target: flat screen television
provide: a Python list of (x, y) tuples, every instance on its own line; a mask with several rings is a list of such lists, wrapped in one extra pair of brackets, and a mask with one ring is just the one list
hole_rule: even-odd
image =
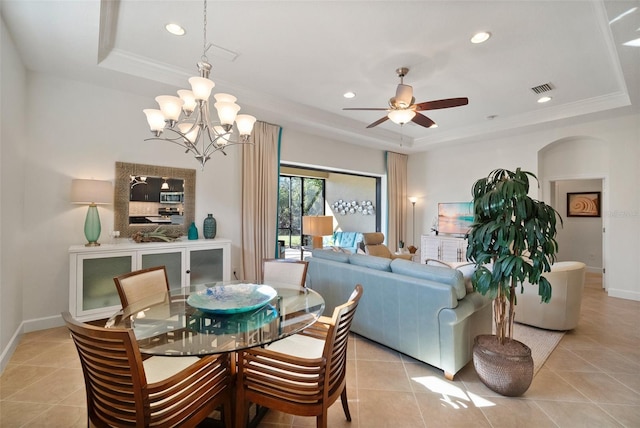
[(473, 202), (451, 202), (447, 203), (438, 203), (438, 233), (448, 235), (463, 236), (467, 235), (473, 223), (474, 218), (473, 211)]

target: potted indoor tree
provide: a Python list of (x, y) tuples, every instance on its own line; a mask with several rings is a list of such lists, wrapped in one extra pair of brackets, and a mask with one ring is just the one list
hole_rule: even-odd
[(467, 258), (475, 263), (477, 268), (472, 277), (474, 289), (493, 300), (495, 335), (481, 335), (475, 338), (473, 353), (474, 365), (482, 382), (494, 391), (506, 396), (519, 396), (527, 390), (533, 378), (533, 364), (530, 347), (512, 338), (518, 287), (522, 291), (523, 283), (537, 284), (542, 302), (548, 302), (552, 295), (551, 285), (542, 273), (548, 272), (555, 261), (558, 247), (555, 239), (557, 220), (563, 221), (554, 208), (529, 196), (529, 176), (538, 182), (534, 174), (517, 168), (515, 172), (503, 169), (495, 169), (485, 178), (477, 180), (473, 186), (474, 222), (468, 236)]

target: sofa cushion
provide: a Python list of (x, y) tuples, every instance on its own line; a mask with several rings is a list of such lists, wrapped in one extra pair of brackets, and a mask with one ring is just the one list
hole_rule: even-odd
[(349, 263), (349, 259), (350, 255), (346, 253), (340, 252), (336, 252), (332, 250), (314, 249), (312, 252), (312, 257), (316, 257), (329, 260), (345, 263)]
[(349, 262), (354, 265), (365, 267), (378, 270), (383, 271), (391, 272), (391, 259), (381, 257), (377, 257), (369, 255), (353, 254), (349, 256)]
[(394, 259), (390, 265), (392, 272), (413, 277), (420, 278), (451, 285), (454, 289), (458, 300), (464, 298), (467, 293), (462, 272), (448, 267), (435, 266), (420, 264), (410, 261), (402, 259)]
[(427, 259), (426, 263), (427, 265), (447, 267), (460, 271), (463, 275), (465, 286), (468, 294), (474, 291), (474, 290), (471, 278), (476, 269), (476, 265), (472, 262), (447, 262), (435, 259)]

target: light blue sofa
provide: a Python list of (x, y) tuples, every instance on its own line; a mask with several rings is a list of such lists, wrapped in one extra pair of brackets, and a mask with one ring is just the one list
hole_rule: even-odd
[(444, 267), (424, 265), (401, 259), (390, 259), (358, 254), (347, 254), (330, 250), (316, 249), (308, 259), (307, 286), (320, 293), (326, 301), (325, 315), (330, 315), (334, 307), (345, 302), (357, 283), (362, 284), (364, 290), (351, 329), (355, 333), (443, 370), (446, 378), (450, 379), (472, 359), (472, 348), (475, 335), (492, 333), (492, 311), (490, 300), (476, 292), (467, 294), (462, 275), (459, 271)]

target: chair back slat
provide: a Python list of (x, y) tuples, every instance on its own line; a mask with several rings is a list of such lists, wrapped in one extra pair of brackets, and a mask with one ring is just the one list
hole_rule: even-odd
[(341, 388), (346, 372), (347, 349), (350, 329), (358, 304), (363, 292), (362, 286), (358, 284), (347, 302), (335, 308), (332, 319), (336, 322), (330, 329), (325, 346), (325, 355), (328, 365), (327, 382), (329, 394), (337, 389)]
[(144, 411), (142, 404), (146, 400), (141, 373), (143, 373), (141, 354), (132, 345), (135, 341), (132, 330), (106, 329), (79, 323), (71, 318), (70, 314), (64, 313), (63, 317), (70, 331), (80, 358), (85, 379), (87, 396), (87, 410), (92, 421), (99, 420), (106, 426), (122, 426), (126, 424), (133, 426), (145, 426), (148, 422), (149, 413)]

